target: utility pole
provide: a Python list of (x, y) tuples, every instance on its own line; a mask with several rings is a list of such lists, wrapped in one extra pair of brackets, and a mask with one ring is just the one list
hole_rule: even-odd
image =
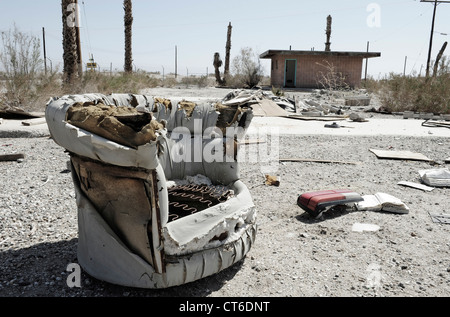
[(434, 30), (435, 20), (437, 4), (438, 3), (437, 0), (434, 1), (434, 6), (431, 31), (430, 39), (428, 56), (426, 70), (426, 78), (430, 77), (429, 76), (429, 72), (431, 60), (432, 47)]
[(432, 50), (433, 38), (435, 21), (437, 5), (441, 3), (450, 3), (450, 1), (446, 1), (430, 0), (421, 0), (421, 2), (430, 2), (434, 3), (434, 7), (432, 21), (431, 31), (429, 47), (427, 63), (426, 68), (426, 78), (428, 78), (430, 73), (431, 59)]
[[(365, 69), (365, 82), (367, 82), (367, 78), (368, 66), (368, 58), (366, 58)], [(367, 54), (369, 51), (369, 40), (367, 43)]]
[(405, 78), (406, 72), (407, 58), (407, 56), (405, 56), (404, 67), (403, 75)]
[(47, 66), (46, 59), (47, 59), (46, 55), (46, 51), (45, 36), (45, 29), (46, 28), (42, 27), (43, 37), (43, 47), (44, 61), (44, 65), (45, 75), (47, 75)]
[(76, 11), (75, 11), (77, 22), (75, 26), (76, 37), (77, 55), (78, 73), (80, 79), (82, 76), (83, 71), (82, 66), (82, 57), (81, 46), (80, 29), (80, 25), (79, 13), (79, 9), (78, 0), (75, 0), (75, 5)]
[(177, 46), (175, 46), (175, 78), (177, 78)]

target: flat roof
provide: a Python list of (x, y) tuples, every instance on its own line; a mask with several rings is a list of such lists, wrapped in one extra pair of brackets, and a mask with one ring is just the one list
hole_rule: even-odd
[(276, 55), (296, 56), (300, 55), (327, 56), (345, 56), (358, 57), (367, 58), (380, 57), (382, 53), (378, 52), (361, 52), (339, 51), (324, 51), (302, 50), (268, 50), (260, 55), (260, 59), (271, 58)]

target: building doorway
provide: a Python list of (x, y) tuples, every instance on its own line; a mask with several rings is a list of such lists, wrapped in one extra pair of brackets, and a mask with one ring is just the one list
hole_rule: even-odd
[(296, 86), (296, 80), (297, 64), (297, 60), (293, 59), (288, 59), (286, 60), (285, 61), (285, 81), (284, 86), (288, 88), (295, 88)]

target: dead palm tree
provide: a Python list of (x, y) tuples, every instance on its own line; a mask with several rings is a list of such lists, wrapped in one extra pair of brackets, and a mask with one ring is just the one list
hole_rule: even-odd
[(73, 10), (77, 2), (76, 0), (61, 0), (62, 8), (63, 37), (63, 57), (64, 65), (63, 67), (64, 79), (66, 83), (72, 83), (75, 78), (78, 71), (78, 62), (77, 43), (75, 21), (75, 14)]
[(124, 17), (125, 39), (125, 59), (124, 70), (127, 74), (132, 72), (132, 26), (133, 21), (132, 10), (132, 0), (124, 0)]

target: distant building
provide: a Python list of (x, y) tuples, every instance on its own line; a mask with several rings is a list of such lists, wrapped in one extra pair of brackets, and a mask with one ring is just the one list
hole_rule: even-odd
[(282, 50), (268, 50), (260, 55), (260, 59), (271, 59), (271, 85), (276, 87), (293, 88), (322, 88), (320, 83), (324, 76), (328, 76), (331, 68), (335, 74), (344, 79), (345, 83), (352, 88), (357, 88), (361, 85), (363, 60), (369, 58), (380, 57), (382, 53), (376, 52), (353, 52), (331, 51), (324, 51)]

